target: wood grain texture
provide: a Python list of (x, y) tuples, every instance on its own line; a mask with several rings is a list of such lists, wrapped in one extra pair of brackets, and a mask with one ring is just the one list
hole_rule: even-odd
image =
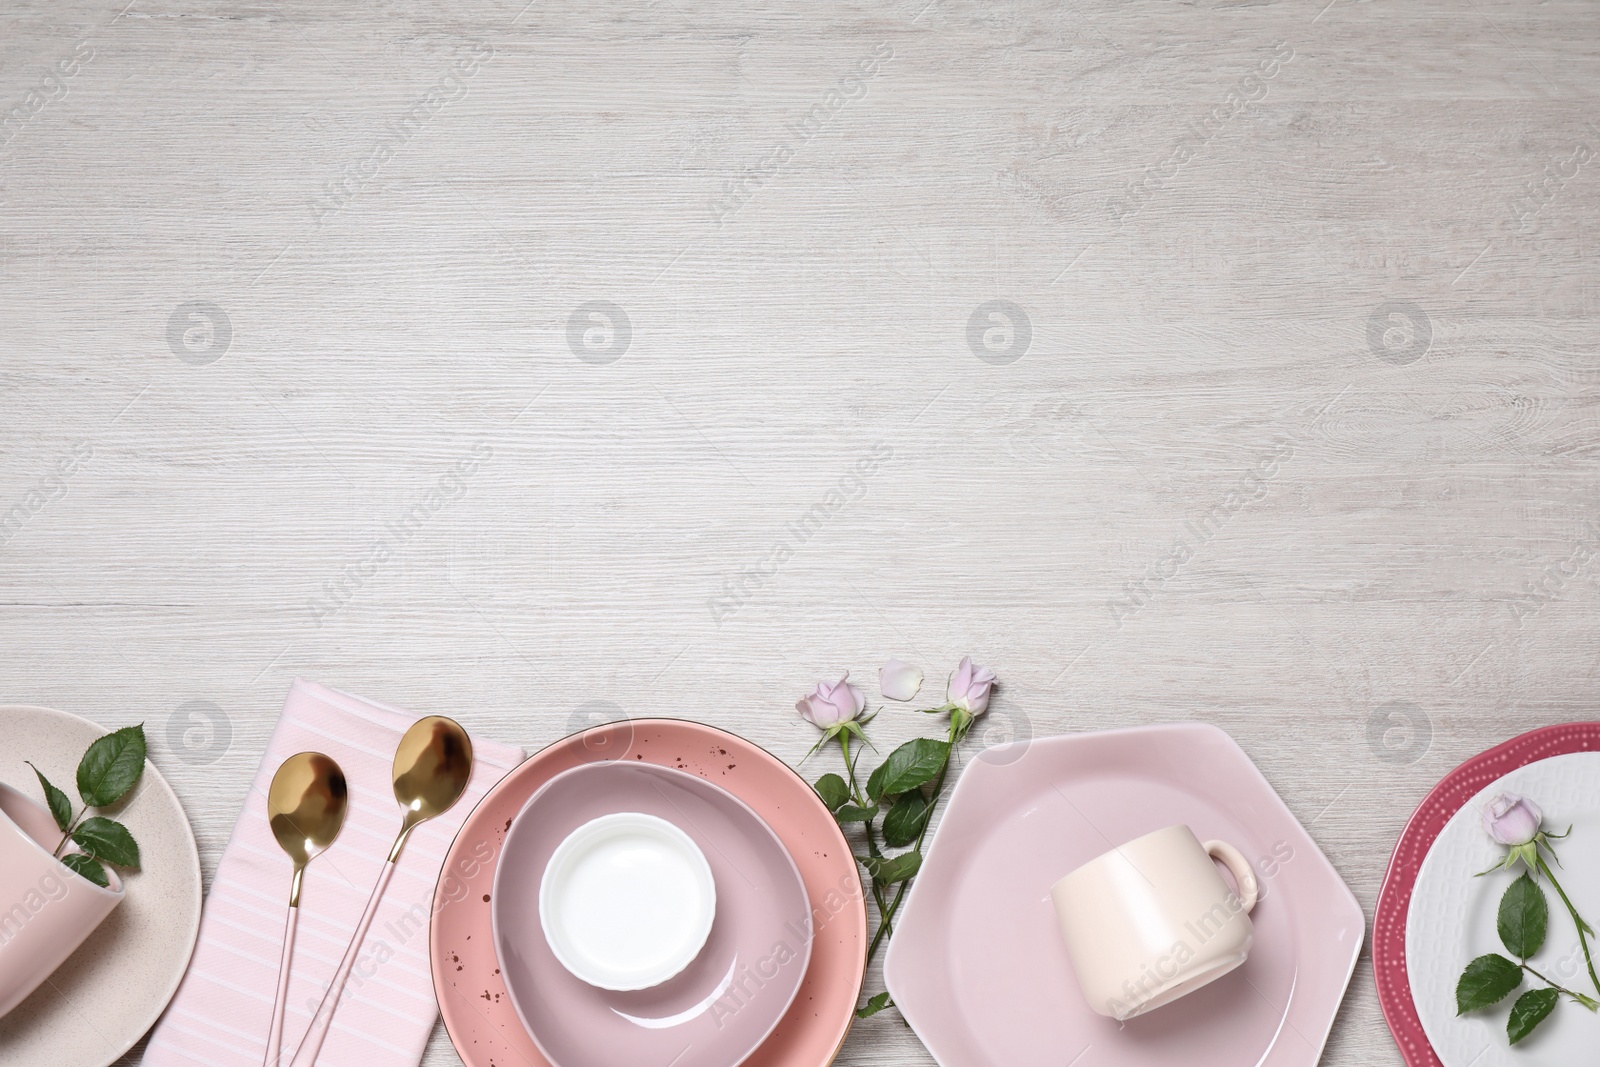
[[(816, 677), (847, 668), (866, 679), (891, 652), (921, 663), (935, 681), (968, 651), (1001, 674), (993, 731), (1044, 733), (1204, 718), (1234, 733), (1371, 910), (1391, 843), (1427, 787), (1462, 759), (1528, 727), (1594, 716), (1600, 376), (1595, 320), (1600, 9), (1584, 0), (1198, 3), (917, 0), (872, 4), (388, 0), (384, 3), (13, 0), (0, 15), (0, 413), (0, 562), (0, 653), (5, 697), (150, 728), (154, 758), (188, 804), (210, 875), (290, 678), (300, 674), (418, 710), (454, 713), (482, 735), (537, 746), (584, 722), (596, 700), (631, 714), (685, 715), (738, 731), (796, 761), (813, 739), (790, 705)], [(1398, 1065), (1363, 960), (1323, 1062)], [(839, 1061), (852, 1067), (932, 1062), (890, 1012), (860, 1026)], [(829, 516), (778, 566), (774, 546), (819, 502)], [(422, 503), (427, 516), (377, 564), (377, 541)], [(625, 311), (622, 331), (573, 314), (595, 300)], [(880, 719), (881, 745), (924, 725), (898, 712)], [(859, 486), (846, 477), (875, 448), (889, 455)], [(1019, 322), (972, 316), (991, 300), (1022, 310)], [(492, 453), (470, 476), (450, 473), (477, 446)], [(426, 1063), (458, 1062), (441, 1030)]]

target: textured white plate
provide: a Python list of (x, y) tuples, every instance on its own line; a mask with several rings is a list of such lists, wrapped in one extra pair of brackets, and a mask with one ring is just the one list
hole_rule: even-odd
[[(1592, 924), (1600, 924), (1600, 753), (1572, 753), (1529, 764), (1493, 782), (1452, 817), (1431, 848), (1419, 871), (1407, 918), (1406, 955), (1414, 1001), (1428, 1039), (1445, 1067), (1561, 1067), (1594, 1062), (1594, 1050), (1600, 1043), (1600, 1018), (1564, 999), (1553, 1014), (1516, 1048), (1509, 1047), (1504, 1025), (1517, 992), (1498, 1005), (1458, 1018), (1455, 1012), (1455, 987), (1464, 966), (1473, 958), (1493, 951), (1508, 956), (1496, 933), (1496, 914), (1502, 893), (1522, 870), (1473, 877), (1505, 854), (1483, 831), (1480, 814), (1487, 799), (1506, 790), (1530, 797), (1543, 809), (1545, 828), (1559, 834), (1572, 824), (1571, 836), (1555, 845), (1563, 865), (1555, 872), (1581, 914)], [(1574, 925), (1555, 892), (1545, 885), (1551, 912), (1546, 945), (1530, 963), (1544, 975), (1574, 991), (1596, 994), (1584, 966)]]
[[(180, 803), (162, 776), (149, 763), (131, 798), (112, 814), (129, 827), (140, 847), (143, 870), (123, 874), (128, 896), (46, 983), (0, 1021), (0, 1062), (9, 1067), (107, 1067), (147, 1033), (169, 1002), (187, 966), (198, 932), (202, 893), (201, 873), (195, 840)], [(76, 765), (89, 744), (108, 730), (77, 716), (38, 707), (0, 705), (0, 780), (41, 802), (40, 786), (24, 760), (30, 760), (79, 805), (75, 787)]]

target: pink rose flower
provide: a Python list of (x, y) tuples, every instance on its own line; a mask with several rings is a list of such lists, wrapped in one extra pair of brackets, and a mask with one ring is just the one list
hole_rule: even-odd
[(973, 665), (970, 656), (964, 656), (947, 686), (947, 702), (974, 717), (982, 715), (987, 709), (992, 688), (997, 676), (987, 667)]
[(801, 716), (819, 728), (827, 730), (858, 719), (865, 708), (866, 702), (861, 690), (847, 681), (848, 675), (847, 671), (837, 682), (818, 681), (812, 692), (797, 702), (796, 707)]
[(1482, 823), (1485, 830), (1497, 843), (1512, 847), (1523, 846), (1533, 841), (1540, 830), (1542, 819), (1542, 811), (1532, 800), (1513, 793), (1502, 793), (1492, 798), (1485, 806), (1482, 812)]

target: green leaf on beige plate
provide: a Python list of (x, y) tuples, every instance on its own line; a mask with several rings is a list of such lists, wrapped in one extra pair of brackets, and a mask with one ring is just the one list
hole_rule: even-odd
[(1513, 1006), (1507, 1024), (1507, 1032), (1511, 1044), (1515, 1045), (1526, 1037), (1550, 1014), (1558, 1002), (1559, 992), (1552, 988), (1541, 988), (1527, 991), (1519, 997)]
[(867, 788), (868, 795), (874, 800), (901, 795), (934, 779), (944, 767), (950, 755), (950, 742), (929, 738), (919, 738), (908, 742), (895, 749), (870, 777)]
[(138, 868), (140, 860), (139, 849), (132, 835), (122, 824), (104, 817), (93, 817), (82, 822), (72, 833), (72, 840), (87, 853), (97, 859), (122, 867)]
[(908, 852), (892, 858), (875, 857), (867, 859), (865, 863), (869, 873), (875, 881), (885, 884), (893, 884), (905, 881), (915, 876), (920, 868), (923, 858), (921, 852)]
[(1548, 926), (1548, 903), (1543, 891), (1525, 872), (1511, 884), (1503, 895), (1498, 908), (1497, 926), (1500, 939), (1510, 953), (1518, 958), (1526, 960), (1536, 955), (1544, 943)]
[(99, 862), (89, 856), (82, 853), (71, 853), (61, 858), (61, 862), (71, 870), (99, 886), (103, 888), (109, 888), (109, 878)]
[(883, 826), (885, 842), (892, 847), (906, 847), (916, 840), (928, 818), (931, 806), (918, 790), (901, 795), (886, 815)]
[(849, 801), (849, 789), (843, 778), (834, 772), (822, 776), (816, 782), (814, 788), (830, 812), (836, 811)]
[(1456, 992), (1458, 1015), (1494, 1004), (1503, 999), (1521, 984), (1523, 976), (1520, 967), (1514, 962), (1497, 954), (1489, 954), (1476, 958), (1468, 964), (1458, 984)]
[(879, 810), (878, 806), (862, 807), (848, 804), (841, 807), (834, 813), (837, 821), (841, 823), (867, 822), (876, 817)]
[(81, 797), (87, 806), (104, 807), (113, 804), (124, 796), (137, 782), (142, 774), (146, 755), (146, 743), (142, 724), (117, 730), (98, 739), (89, 746), (77, 769), (77, 786)]
[(71, 826), (71, 799), (61, 790), (52, 784), (30, 761), (28, 765), (33, 768), (47, 799), (49, 809), (59, 829), (65, 832)]
[(877, 994), (870, 998), (856, 1013), (857, 1018), (869, 1018), (890, 1006), (890, 994), (886, 991)]

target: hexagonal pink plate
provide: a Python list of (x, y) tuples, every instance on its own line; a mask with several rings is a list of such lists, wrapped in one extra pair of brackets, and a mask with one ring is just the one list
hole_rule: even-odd
[[(1364, 935), (1364, 915), (1341, 878), (1238, 745), (1221, 730), (1203, 723), (1178, 724), (1048, 738), (989, 748), (961, 776), (895, 932), (885, 963), (885, 982), (909, 1023), (943, 1067), (1259, 1067), (1315, 1067), (1351, 976)], [(1231, 841), (1258, 867), (1263, 897), (1252, 914), (1257, 938), (1248, 962), (1227, 976), (1157, 1011), (1121, 1024), (1092, 1012), (1078, 989), (1051, 906), (1048, 890), (1057, 879), (1096, 856), (1147, 831), (1185, 822), (1201, 837)]]

